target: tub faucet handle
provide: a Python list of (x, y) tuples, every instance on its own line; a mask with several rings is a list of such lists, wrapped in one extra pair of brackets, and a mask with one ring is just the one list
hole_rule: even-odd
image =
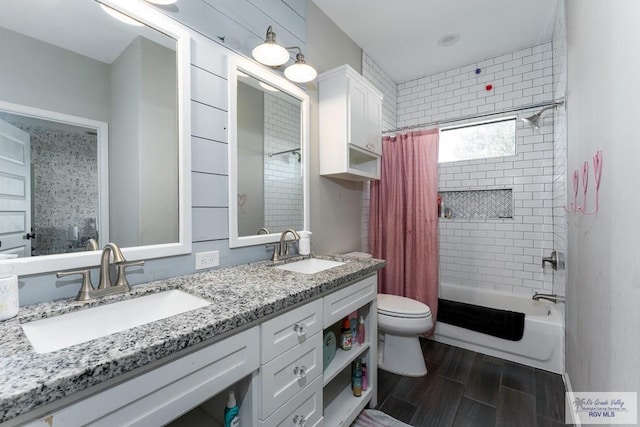
[(555, 270), (562, 269), (564, 266), (564, 262), (562, 258), (562, 254), (554, 250), (554, 251), (551, 252), (551, 256), (547, 257), (542, 257), (542, 265), (543, 269), (545, 267), (545, 263), (547, 263), (551, 264), (552, 268)]

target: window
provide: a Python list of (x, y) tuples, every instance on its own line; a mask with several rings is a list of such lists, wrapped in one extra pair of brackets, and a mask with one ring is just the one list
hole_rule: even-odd
[(438, 162), (446, 162), (515, 155), (515, 140), (516, 118), (511, 118), (496, 121), (463, 125), (441, 129), (439, 141), (439, 157)]

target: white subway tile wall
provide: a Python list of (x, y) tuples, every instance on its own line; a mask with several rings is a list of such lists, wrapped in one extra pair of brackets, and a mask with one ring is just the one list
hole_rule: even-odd
[[(511, 189), (513, 193), (514, 219), (458, 219), (442, 220), (439, 225), (440, 281), (467, 286), (488, 288), (502, 291), (530, 294), (534, 291), (552, 291), (553, 274), (550, 268), (541, 268), (541, 256), (548, 256), (554, 245), (553, 211), (554, 151), (554, 136), (553, 115), (549, 111), (542, 117), (540, 130), (535, 130), (518, 119), (515, 156), (439, 164), (439, 191), (456, 191), (498, 189)], [(398, 84), (397, 101), (397, 127), (410, 126), (474, 114), (486, 114), (513, 107), (553, 100), (553, 86), (552, 42), (547, 42), (447, 71)], [(376, 86), (385, 85), (378, 78), (380, 71), (365, 74)], [(535, 109), (516, 113), (519, 119), (539, 110)], [(371, 58), (363, 57), (363, 74)], [(482, 69), (480, 74), (474, 73), (477, 68)], [(363, 223), (368, 222), (368, 212)], [(485, 90), (490, 83), (492, 90)]]
[[(554, 249), (567, 255), (567, 216), (564, 208), (567, 204), (566, 184), (567, 170), (567, 121), (566, 110), (563, 106), (554, 111), (554, 161), (553, 184), (553, 231)], [(565, 12), (565, 2), (558, 2), (552, 42), (553, 76), (553, 87), (554, 99), (564, 98), (567, 87), (566, 29)], [(553, 288), (553, 293), (565, 295), (566, 269), (554, 273)]]
[[(302, 179), (300, 157), (292, 153), (271, 156), (265, 155), (264, 171), (265, 225), (271, 232), (281, 232), (288, 228), (299, 230), (303, 229), (303, 211), (302, 200), (303, 184)], [(300, 111), (299, 104), (295, 105), (273, 95), (265, 94), (264, 98), (265, 124), (264, 134), (265, 154), (284, 151), (300, 147)]]
[[(382, 112), (382, 130), (390, 130), (396, 128), (397, 112), (397, 97), (398, 85), (391, 78), (373, 59), (363, 52), (362, 61), (362, 75), (367, 79), (378, 89), (383, 93)], [(363, 183), (363, 201), (362, 205), (363, 213), (361, 226), (362, 233), (361, 250), (365, 252), (369, 251), (368, 229), (369, 225), (370, 191), (370, 184), (368, 181)]]
[[(398, 84), (397, 126), (402, 127), (434, 122), (445, 119), (452, 119), (466, 115), (488, 113), (518, 106), (550, 100), (553, 94), (552, 65), (552, 54), (551, 42), (522, 49), (444, 72)], [(492, 85), (492, 90), (486, 90), (486, 85)], [(477, 68), (481, 70), (480, 74), (474, 73)]]

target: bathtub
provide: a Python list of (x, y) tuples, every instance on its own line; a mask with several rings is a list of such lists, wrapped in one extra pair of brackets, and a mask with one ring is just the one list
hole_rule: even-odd
[(520, 341), (510, 341), (437, 321), (433, 340), (440, 342), (508, 360), (560, 374), (564, 373), (564, 326), (563, 313), (558, 305), (547, 301), (533, 301), (530, 297), (514, 294), (448, 284), (440, 284), (440, 298), (488, 307), (525, 313), (524, 335)]

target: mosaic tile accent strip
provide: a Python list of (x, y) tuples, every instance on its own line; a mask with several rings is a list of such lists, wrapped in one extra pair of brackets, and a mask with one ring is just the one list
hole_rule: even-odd
[(513, 218), (513, 198), (511, 189), (500, 189), (498, 190), (449, 191), (439, 192), (443, 199), (443, 203), (446, 215), (447, 209), (451, 214), (451, 218)]

